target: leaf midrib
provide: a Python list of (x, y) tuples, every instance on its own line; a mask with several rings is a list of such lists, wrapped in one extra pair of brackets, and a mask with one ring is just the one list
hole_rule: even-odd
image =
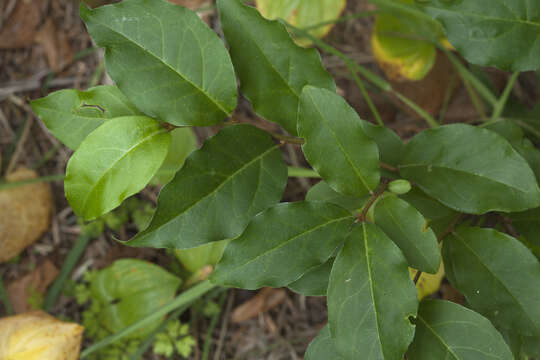
[(424, 319), (421, 315), (420, 316), (419, 314), (417, 318), (421, 320), (429, 331), (431, 331), (433, 334), (445, 348), (447, 350), (447, 354), (448, 354), (452, 355), (455, 360), (461, 360), (452, 350), (452, 349), (444, 340)]
[(135, 149), (146, 142), (151, 140), (154, 137), (162, 134), (168, 131), (165, 129), (158, 129), (158, 130), (145, 137), (141, 139), (128, 149), (106, 169), (95, 183), (91, 186), (90, 190), (84, 200), (83, 207), (85, 210), (89, 199), (94, 192), (96, 188), (103, 180), (109, 172), (112, 169)]
[[(188, 78), (177, 69), (172, 66), (166, 62), (157, 55), (150, 51), (133, 39), (128, 35), (124, 34), (108, 25), (100, 21), (95, 21), (100, 25), (119, 35), (130, 42), (134, 44), (144, 52), (142, 53), (147, 53), (164, 65), (180, 77), (194, 88), (204, 95), (208, 99), (220, 110), (228, 116), (230, 115), (230, 112), (226, 110), (222, 104), (215, 100), (202, 88), (197, 85)], [(163, 25), (160, 21), (160, 27), (163, 33)], [(164, 41), (163, 37), (161, 41)], [(147, 14), (154, 15), (149, 13)]]

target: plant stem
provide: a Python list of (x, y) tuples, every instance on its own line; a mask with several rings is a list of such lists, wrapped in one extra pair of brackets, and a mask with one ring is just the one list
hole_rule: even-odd
[(14, 314), (13, 308), (10, 300), (3, 283), (3, 280), (0, 276), (0, 299), (1, 299), (6, 311), (7, 315), (11, 315)]
[(274, 133), (270, 133), (272, 137), (273, 137), (285, 143), (287, 143), (299, 145), (303, 145), (305, 142), (305, 140), (304, 139), (295, 137), (278, 134)]
[(380, 115), (373, 102), (362, 81), (358, 75), (354, 67), (354, 63), (348, 60), (345, 61), (347, 67), (352, 75), (354, 80), (361, 92), (361, 93), (369, 107), (376, 120), (379, 125), (384, 126), (384, 124)]
[(520, 72), (516, 70), (511, 76), (501, 96), (495, 105), (491, 119), (492, 121), (498, 119), (501, 115), (505, 107), (510, 94), (519, 76)]
[(388, 182), (384, 180), (380, 186), (371, 196), (368, 200), (366, 204), (359, 215), (357, 217), (359, 221), (364, 222), (366, 221), (366, 217), (368, 212), (371, 207), (375, 202), (386, 190), (388, 186)]
[(291, 177), (316, 178), (320, 178), (321, 176), (314, 170), (306, 168), (289, 166), (288, 169), (288, 176)]
[(347, 22), (347, 21), (359, 18), (368, 17), (374, 15), (380, 11), (374, 10), (376, 11), (362, 11), (355, 13), (339, 17), (335, 19), (325, 21), (317, 23), (317, 24), (310, 25), (302, 28), (302, 30), (307, 31), (308, 31), (329, 25), (343, 22)]
[(85, 234), (81, 234), (77, 239), (74, 245), (69, 252), (64, 262), (59, 275), (55, 280), (47, 292), (43, 305), (44, 310), (50, 311), (56, 300), (63, 288), (66, 281), (83, 254), (91, 238), (91, 237)]
[(393, 172), (398, 173), (399, 171), (399, 169), (398, 168), (393, 166), (389, 164), (387, 164), (383, 162), (379, 162), (379, 164), (380, 168)]
[(59, 174), (57, 175), (43, 176), (43, 177), (13, 182), (8, 182), (0, 183), (0, 191), (18, 187), (30, 184), (42, 182), (51, 182), (65, 179), (65, 175)]
[(206, 280), (183, 292), (168, 304), (160, 308), (153, 313), (141, 319), (135, 323), (114, 334), (111, 335), (94, 344), (82, 352), (80, 358), (82, 359), (87, 357), (93, 353), (131, 334), (144, 326), (149, 324), (171, 312), (179, 308), (190, 304), (215, 287), (217, 287), (208, 280)]
[[(208, 329), (205, 341), (201, 358), (201, 360), (208, 360), (210, 349), (210, 348), (212, 341), (212, 334), (221, 314), (221, 310), (219, 313), (215, 314), (212, 318), (209, 326)], [(227, 297), (227, 292), (224, 292), (221, 296), (219, 303), (220, 309), (222, 308)]]
[(504, 118), (507, 120), (515, 122), (518, 125), (527, 131), (528, 131), (534, 135), (539, 139), (540, 139), (540, 131), (539, 131), (535, 128), (526, 122), (520, 119), (512, 118)]

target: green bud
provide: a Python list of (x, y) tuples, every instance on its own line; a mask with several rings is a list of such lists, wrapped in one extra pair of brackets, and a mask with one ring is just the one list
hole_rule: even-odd
[(388, 186), (389, 191), (395, 194), (400, 195), (408, 193), (411, 189), (411, 185), (409, 181), (402, 179), (398, 179), (400, 180), (395, 180), (389, 183), (389, 188)]

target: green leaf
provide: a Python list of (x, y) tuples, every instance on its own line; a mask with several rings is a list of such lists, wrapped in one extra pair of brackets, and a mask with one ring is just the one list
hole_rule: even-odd
[(306, 195), (305, 199), (308, 201), (322, 201), (332, 203), (344, 208), (354, 213), (362, 209), (366, 202), (369, 197), (365, 196), (359, 198), (355, 197), (346, 196), (339, 193), (334, 190), (324, 181), (321, 181), (309, 189)]
[(105, 123), (95, 130), (84, 140), (68, 162), (64, 184), (66, 196), (75, 213), (87, 220), (93, 219), (113, 209), (122, 203), (124, 199), (138, 192), (147, 185), (164, 160), (170, 143), (170, 134), (162, 127), (158, 121), (142, 116), (128, 116), (114, 119)]
[(359, 197), (375, 190), (380, 181), (379, 164), (379, 155), (376, 143), (364, 133), (359, 117), (352, 107), (350, 107), (342, 97), (328, 90), (307, 86), (302, 92), (298, 120), (298, 134), (305, 139), (306, 143), (301, 147), (309, 163), (333, 189), (345, 195), (355, 196)]
[(389, 195), (381, 199), (376, 203), (375, 212), (375, 222), (385, 233), (391, 239), (396, 243), (403, 253), (408, 262), (409, 266), (427, 273), (435, 274), (439, 269), (441, 257), (437, 238), (434, 233), (429, 227), (424, 217), (415, 208), (405, 201), (400, 199), (396, 196)]
[(399, 165), (403, 155), (405, 147), (401, 139), (394, 131), (387, 127), (373, 124), (367, 121), (361, 120), (360, 123), (365, 134), (374, 141), (375, 141), (379, 149), (380, 159), (381, 161), (391, 165)]
[(421, 302), (416, 323), (416, 331), (414, 340), (407, 353), (407, 360), (427, 360), (440, 359), (463, 360), (489, 360), (493, 359), (506, 360), (514, 360), (513, 356), (501, 335), (486, 318), (460, 305), (448, 301), (427, 299)]
[(474, 64), (485, 66), (493, 66), (510, 71), (526, 71), (540, 69), (540, 43), (537, 38), (540, 31), (540, 3), (536, 1), (524, 0), (508, 0), (495, 2), (488, 0), (465, 1), (429, 0), (418, 0), (424, 11), (442, 23), (449, 41), (466, 60)]
[(244, 229), (252, 217), (266, 208), (279, 202), (287, 181), (287, 168), (282, 158), (279, 148), (267, 133), (250, 125), (240, 124), (223, 128), (218, 134), (206, 141), (202, 148), (192, 153), (182, 168), (162, 190), (159, 196), (157, 210), (148, 228), (141, 232), (126, 244), (134, 246), (161, 248), (186, 249), (196, 247), (212, 241), (224, 240), (238, 236)]
[(160, 184), (165, 184), (169, 182), (183, 165), (186, 159), (197, 147), (197, 141), (194, 133), (191, 128), (178, 128), (171, 131), (171, 142), (167, 156), (164, 161), (153, 180), (153, 183)]
[(378, 359), (401, 360), (414, 335), (414, 327), (409, 320), (409, 316), (416, 316), (418, 301), (415, 285), (410, 278), (406, 260), (399, 249), (375, 224), (363, 223), (352, 230), (347, 239), (332, 268), (328, 290), (328, 311), (330, 330), (337, 349), (345, 359)]
[(314, 340), (310, 343), (308, 347), (305, 355), (304, 360), (344, 360), (346, 359), (339, 354), (331, 337), (328, 325), (322, 329)]
[(461, 227), (443, 241), (443, 255), (447, 277), (453, 286), (464, 295), (472, 308), (490, 319), (496, 326), (530, 336), (540, 336), (540, 268), (540, 263), (528, 249), (516, 239), (492, 229), (485, 229), (470, 227)]
[(335, 84), (333, 79), (322, 66), (320, 56), (315, 49), (304, 49), (295, 45), (284, 25), (276, 21), (270, 21), (263, 18), (256, 9), (244, 5), (238, 0), (218, 0), (217, 4), (224, 34), (229, 45), (231, 55), (235, 69), (240, 79), (241, 90), (251, 102), (256, 112), (268, 120), (278, 123), (295, 136), (298, 128), (296, 124), (299, 100), (304, 85), (311, 85), (335, 91)]
[[(263, 16), (271, 20), (281, 18), (287, 21), (298, 28), (307, 28), (327, 22), (326, 26), (318, 26), (309, 30), (310, 35), (321, 38), (328, 34), (334, 25), (334, 20), (338, 19), (346, 4), (346, 0), (256, 0), (257, 8)], [(295, 38), (296, 42), (300, 45), (306, 46), (312, 43), (311, 39), (303, 38)]]
[(416, 208), (426, 219), (430, 227), (437, 235), (441, 235), (452, 223), (459, 213), (443, 205), (434, 199), (428, 196), (416, 187), (413, 187), (411, 191), (400, 196), (400, 198), (406, 201)]
[(120, 91), (116, 86), (105, 86), (92, 87), (86, 91), (71, 89), (57, 91), (43, 98), (31, 101), (31, 106), (34, 111), (56, 138), (73, 150), (77, 149), (82, 141), (94, 130), (108, 120), (117, 117), (141, 114)]
[(232, 63), (225, 47), (215, 32), (208, 28), (195, 12), (162, 0), (149, 1), (143, 0), (125, 0), (120, 3), (104, 6), (91, 10), (82, 4), (80, 12), (90, 34), (99, 47), (104, 47), (107, 71), (120, 89), (138, 108), (148, 115), (176, 125), (193, 125), (204, 126), (217, 124), (230, 115), (237, 105), (237, 87)]
[(210, 243), (194, 248), (182, 250), (175, 250), (174, 254), (184, 267), (184, 268), (192, 273), (196, 273), (203, 268), (208, 265), (212, 266), (216, 265), (219, 261), (229, 240), (224, 240)]
[(242, 235), (230, 242), (226, 248), (221, 260), (212, 274), (211, 279), (216, 284), (247, 289), (256, 289), (264, 286), (275, 287), (285, 286), (299, 279), (303, 274), (324, 263), (330, 258), (338, 246), (342, 243), (354, 220), (349, 212), (333, 204), (318, 202), (298, 202), (296, 203), (283, 203), (268, 209), (255, 217), (250, 223)]
[[(98, 320), (105, 328), (113, 333), (120, 331), (144, 317), (151, 314), (174, 298), (176, 291), (182, 282), (180, 278), (173, 275), (158, 266), (144, 261), (132, 259), (122, 259), (115, 262), (110, 266), (98, 272), (91, 282), (92, 301), (97, 301), (102, 305)], [(132, 336), (137, 337), (143, 337), (149, 334), (162, 323), (162, 319), (158, 319), (154, 322), (142, 328)]]
[(287, 287), (297, 293), (307, 296), (326, 296), (331, 269), (335, 258), (331, 258), (323, 264), (308, 271), (297, 280), (289, 284)]
[(511, 146), (507, 141), (491, 131), (464, 124), (452, 124), (424, 131), (413, 138), (406, 146), (405, 156), (399, 168), (401, 176), (412, 181), (425, 192), (447, 206), (465, 213), (480, 214), (496, 210), (507, 212), (526, 210), (540, 205), (540, 191), (533, 172), (527, 163)]
[(509, 217), (512, 221), (512, 226), (518, 231), (521, 236), (525, 238), (525, 243), (538, 258), (540, 258), (540, 208), (538, 208), (522, 212), (509, 214)]

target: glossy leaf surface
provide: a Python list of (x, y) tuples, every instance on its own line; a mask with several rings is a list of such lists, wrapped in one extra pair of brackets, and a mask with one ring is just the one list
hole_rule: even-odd
[(217, 4), (225, 36), (229, 45), (234, 66), (240, 80), (241, 90), (251, 102), (256, 112), (268, 120), (278, 123), (294, 136), (297, 131), (296, 123), (299, 99), (304, 85), (310, 85), (335, 91), (335, 85), (333, 79), (322, 66), (320, 56), (315, 49), (303, 49), (294, 44), (284, 25), (278, 22), (264, 19), (255, 8), (243, 5), (240, 0), (219, 0)]
[(208, 28), (195, 12), (162, 0), (149, 1), (143, 0), (125, 0), (119, 3), (104, 6), (91, 10), (82, 4), (80, 12), (90, 34), (99, 47), (105, 47), (105, 56), (107, 71), (120, 89), (138, 108), (148, 115), (176, 125), (194, 125), (205, 126), (219, 123), (232, 113), (237, 103), (237, 87), (233, 68), (228, 52), (215, 32)]
[(334, 341), (331, 337), (328, 325), (324, 327), (308, 346), (304, 359), (305, 360), (344, 360), (347, 358), (340, 356), (335, 346)]
[(210, 279), (218, 285), (238, 287), (246, 289), (256, 289), (264, 286), (275, 287), (285, 286), (297, 280), (308, 271), (326, 262), (332, 255), (338, 246), (342, 243), (354, 220), (349, 212), (335, 205), (321, 202), (296, 202), (279, 204), (257, 215), (250, 223), (242, 235), (230, 242)]
[(513, 356), (501, 335), (486, 318), (475, 312), (455, 303), (441, 300), (424, 300), (420, 305), (418, 316), (416, 322), (416, 331), (414, 340), (407, 353), (407, 359), (416, 360), (448, 359), (453, 360), (514, 360)]
[(364, 223), (354, 228), (348, 237), (332, 268), (327, 296), (330, 330), (338, 351), (345, 359), (374, 359), (401, 360), (414, 335), (414, 327), (409, 320), (409, 316), (416, 316), (418, 302), (416, 289), (410, 277), (406, 261), (399, 248), (375, 225)]
[(287, 169), (278, 146), (271, 139), (267, 133), (250, 125), (241, 124), (223, 128), (218, 134), (206, 141), (202, 148), (192, 153), (182, 168), (162, 190), (159, 196), (157, 210), (148, 228), (138, 234), (135, 238), (127, 243), (132, 246), (147, 246), (151, 247), (185, 249), (195, 247), (210, 242), (236, 237), (241, 233), (252, 217), (261, 211), (279, 202), (287, 180)]
[(153, 180), (153, 183), (160, 184), (165, 184), (169, 182), (183, 165), (186, 159), (197, 147), (197, 141), (194, 133), (191, 128), (176, 128), (170, 132), (171, 136), (171, 142), (168, 153), (161, 167), (156, 174)]
[[(114, 333), (119, 331), (152, 313), (173, 299), (176, 292), (181, 283), (181, 279), (169, 273), (160, 267), (144, 261), (132, 259), (122, 259), (116, 261), (110, 266), (98, 272), (91, 283), (92, 299), (101, 303), (103, 309), (99, 321), (110, 331)], [(157, 319), (156, 321), (142, 328), (131, 336), (142, 337), (150, 333), (161, 323), (163, 319)]]
[(443, 253), (447, 277), (453, 286), (464, 295), (472, 308), (490, 319), (496, 326), (529, 336), (540, 336), (540, 309), (538, 305), (540, 301), (540, 263), (528, 249), (516, 239), (492, 229), (485, 229), (470, 227), (462, 227), (446, 238), (443, 243)]
[(31, 101), (31, 107), (57, 139), (73, 150), (77, 149), (82, 141), (94, 130), (108, 120), (116, 117), (134, 115), (142, 115), (120, 91), (116, 86), (104, 85), (82, 91), (71, 89), (56, 91), (43, 98)]
[(442, 23), (449, 41), (457, 50), (461, 54), (471, 63), (484, 66), (494, 66), (505, 70), (518, 71), (537, 70), (540, 66), (540, 43), (538, 36), (540, 29), (540, 2), (531, 0), (473, 1), (421, 0), (416, 2), (421, 5), (424, 11)]
[(512, 225), (519, 233), (525, 240), (526, 245), (530, 248), (537, 257), (540, 258), (540, 208), (533, 209), (523, 212), (509, 214), (509, 218), (512, 220)]
[(154, 175), (161, 165), (167, 154), (170, 142), (170, 134), (162, 127), (158, 121), (142, 116), (129, 116), (114, 119), (105, 123), (89, 135), (81, 144), (68, 163), (66, 171), (65, 186), (66, 196), (75, 213), (87, 220), (93, 219), (117, 207), (125, 199), (143, 189)]
[(512, 147), (506, 140), (491, 131), (463, 124), (454, 124), (424, 131), (417, 135), (407, 144), (405, 156), (400, 167), (400, 174), (405, 178), (414, 182), (426, 193), (449, 207), (465, 213), (480, 214), (496, 210), (508, 212), (526, 210), (540, 205), (540, 190), (533, 172), (527, 163)]
[(441, 260), (441, 256), (438, 244), (437, 238), (434, 233), (429, 227), (424, 217), (412, 206), (405, 201), (400, 199), (396, 196), (389, 195), (378, 201), (375, 208), (375, 222), (385, 233), (402, 251), (410, 266), (421, 271), (434, 274), (438, 271)]
[(381, 161), (391, 165), (397, 165), (399, 164), (404, 153), (404, 145), (401, 139), (394, 131), (387, 127), (373, 124), (367, 121), (361, 120), (360, 123), (365, 134), (373, 140), (377, 144)]
[(354, 196), (361, 196), (373, 191), (378, 186), (380, 178), (379, 167), (379, 153), (376, 143), (364, 133), (359, 117), (341, 96), (327, 90), (311, 87), (305, 87), (301, 96), (298, 121), (298, 134), (306, 140), (302, 149), (308, 161), (312, 166), (331, 187), (342, 194)]
[(302, 277), (288, 285), (288, 288), (296, 292), (305, 296), (326, 296), (331, 269), (335, 258), (331, 258), (323, 264), (312, 269), (305, 273)]

